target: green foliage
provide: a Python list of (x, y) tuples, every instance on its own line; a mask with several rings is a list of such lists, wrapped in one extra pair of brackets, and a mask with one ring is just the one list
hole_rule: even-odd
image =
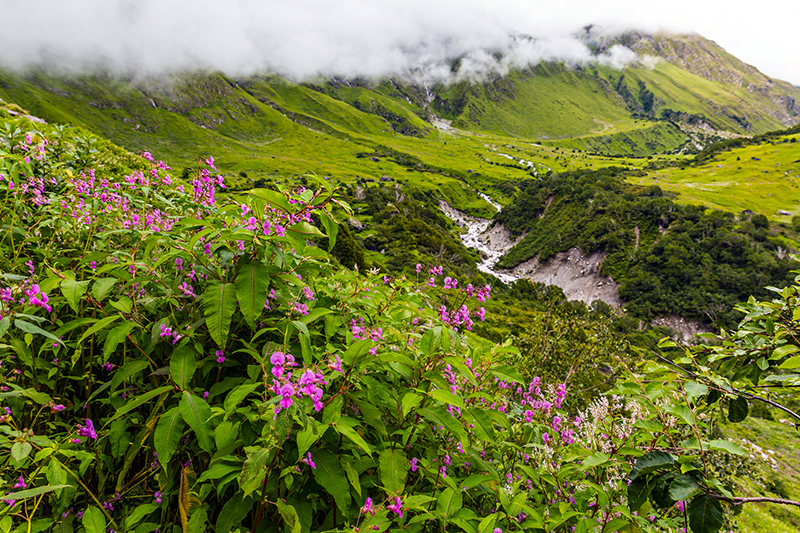
[(681, 206), (666, 198), (658, 187), (637, 187), (620, 180), (621, 169), (609, 169), (562, 174), (519, 183), (520, 193), (513, 203), (497, 216), (513, 233), (528, 233), (502, 260), (501, 266), (512, 266), (536, 255), (542, 262), (556, 253), (577, 247), (586, 254), (601, 250), (608, 254), (601, 270), (620, 284), (619, 293), (629, 313), (649, 320), (656, 316), (673, 315), (696, 319), (719, 326), (732, 326), (735, 322), (734, 304), (752, 295), (763, 296), (767, 285), (785, 286), (791, 279), (789, 272), (796, 262), (789, 257), (778, 253), (777, 246), (768, 239), (768, 220), (762, 215), (739, 225), (730, 213), (706, 210), (701, 206)]
[(201, 160), (190, 184), (175, 184), (164, 164), (145, 156), (139, 169), (124, 175), (95, 173), (82, 157), (78, 141), (53, 142), (47, 129), (27, 135), (13, 128), (2, 148), (0, 263), (0, 355), (4, 364), (0, 445), (8, 454), (3, 471), (3, 528), (56, 527), (79, 531), (231, 530), (311, 532), (350, 528), (432, 530), (451, 523), (469, 531), (573, 528), (582, 523), (647, 528), (649, 523), (624, 511), (624, 480), (636, 450), (600, 451), (624, 406), (585, 415), (586, 426), (563, 410), (567, 387), (527, 385), (511, 365), (516, 350), (507, 344), (479, 350), (461, 333), (483, 312), (477, 306), (489, 298), (489, 288), (457, 287), (439, 268), (420, 282), (338, 270), (314, 240), (325, 236), (313, 223), (312, 212), (334, 241), (335, 213), (347, 208), (328, 190), (255, 191), (244, 196), (217, 196), (224, 180), (212, 174), (213, 158)]

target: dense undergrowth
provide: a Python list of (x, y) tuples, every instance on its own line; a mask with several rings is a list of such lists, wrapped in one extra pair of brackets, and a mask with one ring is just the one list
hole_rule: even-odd
[(735, 216), (731, 213), (709, 210), (702, 206), (677, 204), (656, 186), (644, 187), (624, 183), (625, 170), (611, 169), (557, 174), (518, 183), (519, 193), (514, 202), (496, 216), (514, 234), (528, 233), (501, 261), (501, 266), (513, 266), (536, 255), (542, 262), (557, 253), (576, 246), (585, 254), (600, 250), (608, 253), (601, 270), (620, 284), (619, 294), (631, 314), (649, 320), (656, 316), (675, 315), (697, 319), (715, 326), (731, 327), (739, 320), (733, 306), (751, 295), (766, 297), (765, 286), (784, 286), (791, 282), (791, 270), (798, 265), (776, 241), (775, 236), (795, 233), (789, 225), (771, 226), (764, 215)]
[[(791, 384), (798, 361), (791, 320), (798, 296), (787, 288), (780, 303), (749, 303), (750, 326), (715, 346), (672, 355), (678, 367), (650, 363), (630, 373), (638, 361), (610, 335), (616, 324), (608, 309), (583, 321), (580, 313), (542, 303), (545, 313), (517, 343), (492, 343), (473, 336), (494, 297), (491, 286), (460, 281), (436, 263), (418, 263), (408, 274), (353, 271), (340, 267), (328, 256), (351, 209), (323, 179), (318, 187), (226, 194), (212, 158), (200, 159), (186, 184), (173, 177), (165, 163), (118, 151), (79, 130), (7, 120), (0, 141), (0, 402), (2, 531), (152, 532), (237, 531), (309, 533), (319, 531), (433, 531), (456, 527), (470, 533), (533, 531), (718, 531), (731, 504), (739, 502), (710, 458), (746, 452), (710, 432), (721, 412), (738, 422), (764, 393), (739, 382)], [(517, 289), (539, 299), (535, 286)], [(616, 362), (612, 369), (598, 368), (606, 358)], [(615, 395), (592, 395), (613, 386)]]

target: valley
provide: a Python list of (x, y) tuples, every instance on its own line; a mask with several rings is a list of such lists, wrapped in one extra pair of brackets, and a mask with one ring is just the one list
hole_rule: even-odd
[[(229, 531), (312, 533), (331, 531), (600, 532), (800, 531), (800, 491), (792, 441), (798, 427), (800, 264), (800, 88), (764, 75), (702, 36), (640, 33), (594, 34), (589, 26), (582, 37), (589, 59), (520, 65), (494, 52), (494, 69), (475, 76), (468, 56), (454, 57), (446, 81), (432, 81), (413, 72), (380, 78), (322, 76), (293, 79), (268, 72), (241, 74), (197, 70), (146, 75), (97, 70), (70, 74), (39, 68), (0, 71), (0, 354), (3, 363), (0, 444), (10, 452), (0, 470), (7, 479), (0, 531), (152, 532)], [(32, 521), (39, 505), (52, 515)]]

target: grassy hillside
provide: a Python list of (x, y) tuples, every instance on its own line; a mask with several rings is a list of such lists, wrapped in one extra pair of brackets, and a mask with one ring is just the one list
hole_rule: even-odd
[(630, 178), (631, 182), (647, 185), (659, 185), (662, 189), (679, 193), (677, 200), (682, 203), (701, 203), (708, 206), (735, 212), (747, 210), (763, 214), (773, 220), (789, 222), (793, 216), (800, 215), (800, 132), (775, 137), (755, 143), (733, 148), (716, 153), (707, 160), (698, 165), (664, 168), (650, 172), (646, 177)]

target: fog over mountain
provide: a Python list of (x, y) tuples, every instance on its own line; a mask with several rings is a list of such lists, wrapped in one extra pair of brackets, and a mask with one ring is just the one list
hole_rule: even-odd
[(344, 0), (334, 1), (302, 0), (237, 1), (197, 0), (3, 0), (3, 18), (7, 23), (0, 34), (0, 65), (17, 69), (42, 64), (70, 72), (102, 68), (128, 73), (152, 74), (196, 68), (216, 69), (233, 75), (269, 70), (297, 80), (320, 75), (377, 77), (395, 75), (411, 75), (418, 79), (439, 80), (450, 78), (452, 59), (462, 58), (459, 77), (476, 77), (546, 60), (580, 63), (596, 60), (619, 67), (637, 58), (632, 51), (617, 46), (595, 59), (578, 35), (585, 24), (597, 23), (607, 32), (627, 29), (691, 31), (691, 13), (704, 14), (700, 6), (681, 15), (679, 7), (663, 12), (651, 5), (647, 13), (623, 0), (599, 6), (578, 0), (568, 0), (555, 7), (538, 2), (466, 0)]

